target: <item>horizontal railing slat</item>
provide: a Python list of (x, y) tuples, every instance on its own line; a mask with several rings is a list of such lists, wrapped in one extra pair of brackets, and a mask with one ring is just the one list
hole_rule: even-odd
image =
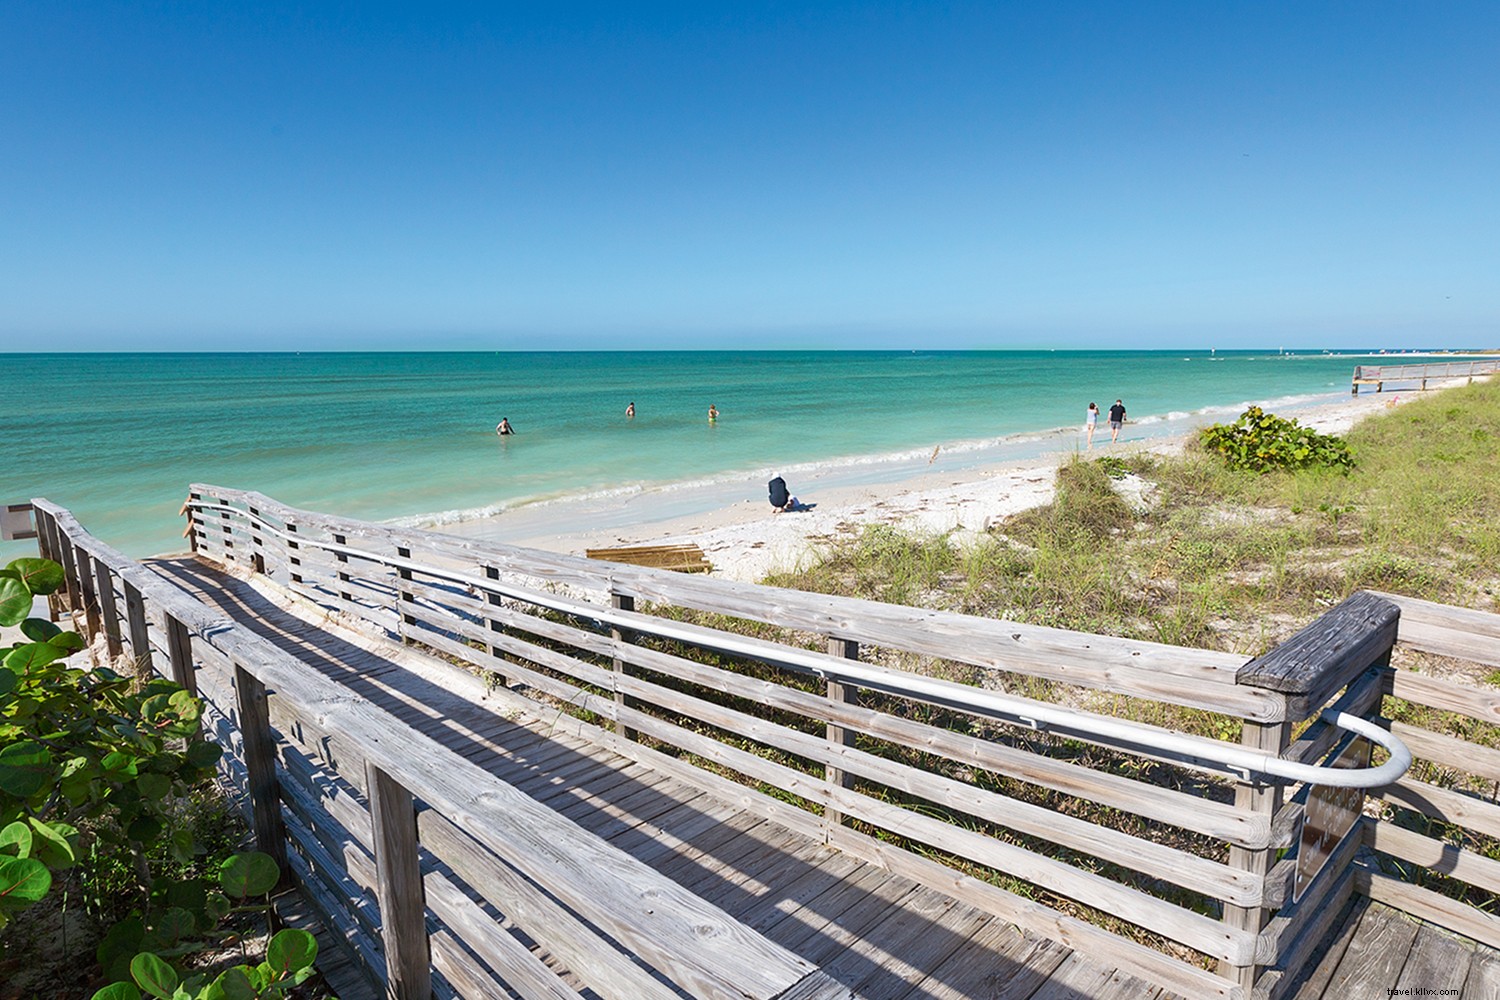
[(609, 592), (828, 634), (1001, 670), (1012, 670), (1118, 693), (1274, 721), (1283, 707), (1280, 698), (1234, 685), (1234, 674), (1245, 662), (1239, 656), (996, 620), (889, 605), (872, 608), (858, 600), (672, 573), (514, 547), (502, 547), (430, 532), (373, 525), (292, 508), (257, 493), (194, 484), (194, 492), (221, 496), (298, 525), (300, 534), (313, 526), (329, 533), (425, 551), (460, 566), (496, 566), (505, 572), (605, 593)]
[(1373, 826), (1370, 842), (1373, 849), (1421, 866), (1437, 874), (1449, 876), (1500, 896), (1500, 862), (1457, 845), (1429, 837), (1386, 821), (1378, 821)]
[[(539, 621), (535, 628), (550, 639), (569, 640), (597, 655), (608, 656), (776, 707), (798, 711), (824, 722), (835, 722), (860, 732), (1062, 792), (1095, 801), (1210, 836), (1262, 846), (1268, 832), (1263, 818), (1237, 811), (1231, 805), (1036, 755), (932, 726), (748, 678), (624, 642)], [(619, 690), (650, 700), (675, 692), (635, 679), (618, 679), (614, 673), (512, 635), (494, 633), (472, 623), (448, 623), (462, 634), (606, 690)], [(511, 661), (498, 662), (480, 650), (443, 636), (428, 634), (420, 639), (442, 652), (465, 658), (477, 666), (533, 685), (543, 692), (584, 708), (567, 683), (539, 674)], [(590, 703), (589, 710), (613, 718), (611, 705)], [(524, 627), (512, 616), (501, 619), (509, 625)]]

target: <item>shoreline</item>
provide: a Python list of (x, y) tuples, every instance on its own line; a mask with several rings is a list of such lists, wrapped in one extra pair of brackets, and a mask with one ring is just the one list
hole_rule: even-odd
[[(1005, 458), (957, 469), (917, 469), (892, 481), (833, 483), (815, 474), (791, 482), (792, 492), (812, 509), (777, 514), (769, 508), (763, 483), (730, 484), (729, 495), (709, 509), (675, 513), (652, 505), (652, 496), (632, 497), (606, 511), (579, 509), (574, 516), (527, 518), (511, 515), (443, 525), (434, 530), (548, 551), (582, 555), (585, 549), (658, 544), (697, 544), (714, 565), (713, 576), (755, 583), (771, 572), (794, 569), (817, 556), (821, 546), (857, 534), (865, 525), (888, 524), (935, 535), (949, 532), (977, 534), (1012, 515), (1051, 501), (1058, 466), (1075, 453), (1093, 457), (1144, 452), (1179, 454), (1195, 429), (1153, 437), (1139, 437), (1110, 445), (1105, 425), (1091, 450), (1079, 450), (1075, 444), (1023, 458)], [(1278, 413), (1326, 433), (1344, 434), (1362, 418), (1400, 404), (1401, 393), (1381, 393), (1280, 409)], [(1457, 380), (1428, 390), (1435, 392), (1462, 382)]]

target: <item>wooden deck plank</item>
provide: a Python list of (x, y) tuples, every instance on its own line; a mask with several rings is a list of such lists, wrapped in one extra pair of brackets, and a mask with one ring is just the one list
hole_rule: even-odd
[(919, 887), (895, 915), (872, 930), (865, 941), (879, 951), (863, 947), (850, 950), (849, 954), (861, 954), (875, 966), (862, 976), (843, 975), (845, 956), (840, 956), (823, 970), (841, 981), (852, 981), (855, 993), (862, 997), (907, 997), (926, 976), (927, 970), (935, 967), (960, 948), (991, 916), (933, 890)]
[(816, 912), (815, 902), (820, 896), (849, 881), (862, 871), (867, 870), (872, 866), (835, 851), (830, 857), (822, 858), (791, 885), (782, 885), (753, 902), (737, 916), (753, 929), (766, 930), (795, 913), (803, 911)]
[(1092, 963), (1075, 951), (1069, 954), (1048, 979), (1032, 996), (1029, 1000), (1080, 1000), (1093, 997), (1105, 987), (1111, 976), (1111, 970)]
[(1474, 943), (1443, 931), (1425, 922), (1419, 928), (1405, 964), (1394, 985), (1401, 996), (1401, 990), (1410, 990), (1409, 996), (1423, 996), (1422, 989), (1438, 992), (1424, 995), (1444, 996), (1447, 989), (1460, 990), (1465, 983), (1476, 947)]
[(968, 942), (917, 984), (910, 996), (927, 1000), (1027, 1000), (1043, 985), (1070, 954), (1068, 949), (1054, 942), (1021, 932), (1013, 925), (999, 918), (991, 918)]
[(686, 878), (692, 878), (695, 871), (714, 870), (723, 863), (721, 856), (737, 857), (747, 846), (747, 842), (735, 843), (750, 830), (766, 821), (743, 813), (738, 813), (716, 824), (705, 832), (693, 845), (697, 849), (689, 854), (673, 852), (670, 856), (653, 857), (648, 852), (638, 853), (636, 857), (646, 861), (663, 874), (679, 882)]
[[(856, 945), (867, 931), (891, 915), (917, 887), (906, 880), (891, 877), (883, 871), (874, 870), (856, 877), (817, 899), (824, 905), (794, 914), (766, 932), (766, 936), (804, 957), (819, 967), (833, 960), (839, 953)], [(798, 926), (793, 934), (780, 933), (781, 925), (794, 920)]]
[(1364, 914), (1371, 904), (1369, 898), (1355, 893), (1340, 928), (1321, 955), (1315, 952), (1311, 960), (1312, 969), (1293, 996), (1294, 1000), (1319, 1000), (1324, 994), (1362, 920)]
[(755, 871), (769, 862), (769, 857), (781, 851), (789, 850), (799, 840), (798, 835), (777, 824), (768, 821), (760, 823), (724, 844), (721, 850), (714, 853), (715, 866), (699, 865), (697, 871), (683, 876), (679, 881), (684, 887), (706, 899), (716, 901), (726, 895), (732, 895), (735, 888)]
[(1490, 949), (1480, 949), (1475, 952), (1464, 988), (1463, 1000), (1500, 1000), (1500, 954)]
[(605, 839), (681, 805), (668, 779), (659, 773), (646, 770), (643, 774), (628, 775), (624, 780), (612, 782), (598, 791), (580, 785), (563, 790), (546, 802), (562, 814)]
[(1396, 980), (1406, 961), (1417, 932), (1416, 922), (1385, 906), (1371, 906), (1365, 913), (1324, 994), (1328, 1000), (1383, 995)]

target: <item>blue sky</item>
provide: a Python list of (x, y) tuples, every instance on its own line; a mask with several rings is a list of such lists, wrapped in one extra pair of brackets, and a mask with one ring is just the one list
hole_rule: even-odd
[(447, 4), (443, 5), (8, 2), (0, 13), (0, 350), (758, 347), (1500, 346), (1500, 3), (1377, 3)]

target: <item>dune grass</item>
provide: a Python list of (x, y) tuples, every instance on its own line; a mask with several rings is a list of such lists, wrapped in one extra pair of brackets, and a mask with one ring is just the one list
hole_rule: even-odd
[[(1500, 511), (1500, 383), (1478, 384), (1409, 400), (1358, 425), (1348, 437), (1358, 465), (1350, 475), (1324, 469), (1262, 474), (1228, 470), (1218, 458), (1192, 446), (1180, 457), (1072, 458), (1059, 469), (1055, 502), (1018, 515), (978, 544), (960, 549), (946, 536), (911, 535), (885, 525), (871, 526), (813, 566), (767, 579), (774, 585), (934, 607), (1100, 633), (1257, 654), (1358, 589), (1371, 588), (1497, 611)], [(1149, 483), (1149, 510), (1132, 510), (1111, 482), (1130, 473)]]

